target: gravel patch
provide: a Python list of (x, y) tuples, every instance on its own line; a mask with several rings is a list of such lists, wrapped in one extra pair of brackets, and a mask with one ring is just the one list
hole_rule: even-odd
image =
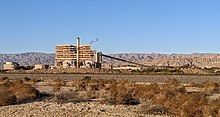
[(138, 113), (139, 108), (140, 110), (140, 105), (134, 106), (114, 105), (109, 105), (101, 104), (98, 102), (92, 102), (72, 103), (67, 103), (59, 104), (55, 102), (48, 102), (43, 101), (39, 102), (34, 102), (25, 104), (15, 105), (0, 107), (0, 116), (3, 117), (161, 117), (163, 116), (150, 115), (146, 115)]

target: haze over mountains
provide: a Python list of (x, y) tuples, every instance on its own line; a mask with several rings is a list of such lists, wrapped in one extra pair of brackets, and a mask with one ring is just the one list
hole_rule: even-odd
[[(183, 54), (159, 54), (155, 53), (149, 54), (129, 53), (131, 54), (121, 53), (123, 54), (110, 54), (110, 55), (115, 57), (120, 58), (131, 61), (140, 63), (151, 66), (175, 66), (194, 65), (200, 67), (220, 67), (220, 54), (204, 53)], [(49, 54), (45, 53), (31, 52), (27, 52), (29, 53), (11, 54), (0, 54), (0, 68), (4, 67), (3, 66), (3, 63), (7, 61), (12, 62), (16, 62), (20, 64), (22, 66), (32, 66), (35, 64), (43, 64), (54, 65), (55, 58), (55, 54), (53, 53)], [(113, 63), (114, 66), (128, 65), (127, 63), (123, 63), (118, 61), (109, 59), (107, 58), (103, 58), (104, 65), (105, 64), (109, 64)]]

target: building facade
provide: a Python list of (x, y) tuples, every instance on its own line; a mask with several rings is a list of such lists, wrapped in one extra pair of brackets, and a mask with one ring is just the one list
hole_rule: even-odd
[(19, 66), (19, 64), (14, 62), (5, 62), (3, 68), (5, 70), (16, 70)]
[(96, 61), (96, 58), (97, 52), (91, 49), (91, 45), (80, 45), (80, 40), (78, 37), (77, 41), (77, 45), (66, 44), (58, 45), (56, 47), (56, 59), (55, 64), (57, 67), (70, 68), (77, 68), (82, 67), (80, 68), (87, 67), (91, 67), (98, 62), (101, 63), (98, 61)]

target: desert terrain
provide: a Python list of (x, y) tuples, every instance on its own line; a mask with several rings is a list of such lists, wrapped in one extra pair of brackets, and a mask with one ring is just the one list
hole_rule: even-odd
[(0, 74), (0, 94), (0, 116), (15, 117), (25, 116), (30, 117), (42, 116), (43, 117), (59, 116), (78, 117), (82, 116), (93, 117), (99, 116), (102, 117), (113, 117), (117, 116), (124, 117), (138, 117), (171, 116), (185, 116), (189, 117), (194, 116), (219, 116), (220, 112), (220, 105), (218, 100), (220, 96), (219, 89), (219, 76), (189, 75), (108, 75), (100, 74), (102, 75), (94, 74)]

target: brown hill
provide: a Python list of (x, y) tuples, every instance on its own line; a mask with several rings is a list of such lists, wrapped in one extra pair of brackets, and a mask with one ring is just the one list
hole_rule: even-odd
[[(183, 54), (154, 54), (156, 53), (148, 54), (138, 54), (134, 53), (128, 54), (122, 53), (124, 54), (111, 54), (111, 56), (131, 61), (140, 63), (151, 66), (181, 66), (192, 65), (200, 67), (208, 67), (206, 68), (215, 67), (220, 67), (220, 54), (204, 53)], [(103, 59), (105, 64), (111, 64), (111, 63), (115, 66), (128, 65), (128, 63), (124, 63), (119, 61), (113, 60), (106, 58)]]

